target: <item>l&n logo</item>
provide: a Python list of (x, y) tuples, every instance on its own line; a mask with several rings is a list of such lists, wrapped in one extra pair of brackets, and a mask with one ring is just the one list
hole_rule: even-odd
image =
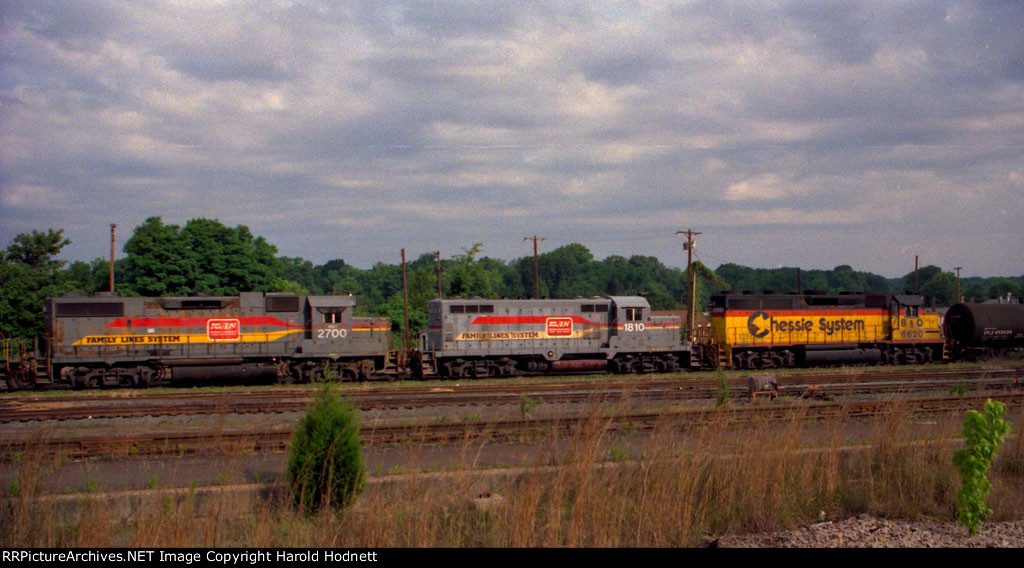
[(564, 337), (571, 336), (573, 331), (573, 322), (572, 318), (566, 317), (552, 317), (546, 319), (546, 335), (553, 337)]
[(214, 341), (236, 341), (240, 339), (240, 321), (237, 319), (211, 319), (207, 321), (207, 335), (209, 340)]

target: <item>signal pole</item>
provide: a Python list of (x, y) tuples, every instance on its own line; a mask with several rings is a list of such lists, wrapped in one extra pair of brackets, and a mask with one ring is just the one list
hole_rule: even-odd
[(541, 238), (536, 236), (530, 237), (524, 237), (524, 241), (532, 240), (534, 245), (534, 266), (535, 288), (535, 299), (540, 299), (539, 290), (539, 276), (538, 253), (538, 241), (546, 240), (546, 238)]
[(692, 271), (692, 253), (694, 245), (694, 236), (703, 234), (700, 232), (695, 232), (691, 230), (685, 231), (678, 231), (674, 234), (684, 234), (688, 237), (684, 247), (688, 254), (687, 267), (689, 295), (689, 301), (687, 327), (687, 339), (692, 340), (693, 336), (695, 312), (696, 292), (696, 281), (695, 276)]

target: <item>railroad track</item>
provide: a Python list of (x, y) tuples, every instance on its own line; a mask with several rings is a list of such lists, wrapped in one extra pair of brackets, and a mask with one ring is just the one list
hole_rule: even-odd
[[(564, 404), (622, 400), (671, 402), (714, 397), (718, 394), (717, 378), (709, 377), (647, 377), (637, 378), (547, 383), (478, 384), (455, 383), (449, 386), (381, 387), (368, 389), (346, 388), (338, 391), (355, 406), (363, 410), (449, 406), (492, 406), (521, 404), (528, 397), (534, 403)], [(127, 396), (121, 394), (70, 396), (31, 396), (0, 398), (0, 423), (40, 421), (182, 415), (225, 414), (259, 414), (300, 412), (308, 406), (315, 391), (308, 388), (284, 388), (249, 392), (217, 391), (156, 393), (133, 391)], [(1019, 369), (969, 371), (929, 370), (874, 372), (851, 374), (821, 373), (777, 376), (779, 395), (822, 397), (839, 394), (913, 392), (961, 386), (965, 389), (980, 390), (1024, 389), (1024, 370)], [(749, 375), (728, 379), (731, 396), (739, 396), (746, 392)]]
[[(363, 445), (424, 444), (446, 444), (483, 439), (496, 440), (515, 440), (556, 433), (569, 436), (589, 428), (601, 432), (644, 432), (662, 426), (685, 429), (714, 423), (732, 425), (778, 421), (872, 418), (898, 410), (912, 413), (919, 416), (958, 413), (982, 407), (987, 399), (999, 400), (1011, 407), (1024, 407), (1024, 392), (977, 396), (939, 397), (860, 402), (747, 405), (740, 407), (706, 408), (662, 412), (622, 413), (604, 416), (591, 413), (566, 417), (450, 423), (426, 423), (361, 427)], [(73, 459), (93, 457), (170, 456), (178, 457), (201, 454), (225, 454), (247, 452), (278, 453), (286, 450), (293, 432), (289, 427), (263, 430), (248, 429), (113, 435), (108, 434), (66, 435), (40, 439), (0, 439), (0, 457), (9, 458), (36, 452)]]

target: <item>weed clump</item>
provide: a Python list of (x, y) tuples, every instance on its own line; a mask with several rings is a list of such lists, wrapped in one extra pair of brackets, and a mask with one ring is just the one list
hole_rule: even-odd
[(364, 489), (366, 476), (362, 459), (359, 432), (359, 421), (355, 410), (327, 385), (317, 395), (299, 424), (291, 442), (288, 464), (288, 478), (295, 503), (303, 511), (312, 513), (326, 505), (339, 510), (347, 507)]
[(986, 498), (993, 485), (987, 480), (987, 474), (1002, 441), (1012, 430), (1010, 423), (1003, 419), (1005, 408), (1004, 403), (987, 400), (983, 414), (973, 410), (968, 411), (961, 434), (967, 439), (965, 448), (954, 452), (953, 460), (962, 477), (962, 488), (958, 493), (959, 512), (958, 521), (969, 529), (971, 535), (976, 534), (983, 519), (993, 512), (986, 504)]

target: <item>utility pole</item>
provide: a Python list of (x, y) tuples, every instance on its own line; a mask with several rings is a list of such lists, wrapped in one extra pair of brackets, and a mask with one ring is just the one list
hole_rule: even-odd
[(692, 253), (694, 246), (694, 237), (703, 233), (690, 230), (686, 231), (677, 231), (676, 234), (684, 234), (688, 237), (683, 249), (688, 252), (687, 269), (687, 273), (689, 277), (688, 285), (689, 291), (687, 327), (687, 339), (692, 341), (693, 335), (695, 314), (696, 292), (696, 280), (692, 270)]
[(442, 291), (441, 276), (441, 268), (440, 251), (436, 251), (436, 264), (437, 286), (437, 295), (438, 299), (443, 299)]
[(110, 226), (111, 236), (110, 262), (109, 271), (109, 287), (111, 294), (115, 291), (114, 268), (115, 246), (115, 230), (117, 225), (112, 223)]
[(406, 350), (410, 349), (409, 332), (408, 298), (406, 276), (406, 261), (405, 248), (401, 249), (402, 267), (402, 280), (404, 303), (404, 349)]
[(954, 268), (957, 274), (957, 302), (962, 302), (963, 300), (961, 294), (961, 283), (960, 270), (963, 268), (958, 266)]
[(919, 295), (919, 281), (918, 272), (919, 268), (918, 255), (915, 255), (915, 295)]
[(534, 245), (534, 266), (535, 288), (535, 299), (540, 299), (539, 288), (539, 275), (538, 252), (538, 242), (546, 239), (535, 236), (531, 237), (524, 237), (524, 241), (532, 240)]

